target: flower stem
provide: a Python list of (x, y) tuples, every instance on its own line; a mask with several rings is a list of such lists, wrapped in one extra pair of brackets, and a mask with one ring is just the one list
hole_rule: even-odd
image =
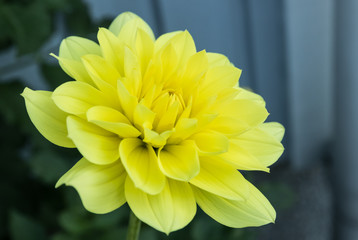
[(141, 225), (141, 221), (137, 218), (133, 212), (131, 210), (130, 216), (128, 229), (127, 236), (127, 240), (138, 240), (139, 238), (139, 234)]

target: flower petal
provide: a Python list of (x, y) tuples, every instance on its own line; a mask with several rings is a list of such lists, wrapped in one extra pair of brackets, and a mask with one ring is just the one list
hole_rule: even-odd
[(104, 28), (100, 28), (98, 32), (97, 36), (102, 52), (104, 59), (111, 65), (116, 68), (116, 69), (120, 74), (122, 77), (124, 74), (123, 66), (124, 50), (124, 46), (116, 36), (110, 31)]
[(96, 106), (89, 109), (87, 113), (87, 117), (88, 121), (95, 124), (100, 127), (109, 131), (115, 133), (121, 137), (124, 138), (138, 137), (142, 133), (133, 126), (131, 124), (128, 120), (123, 114), (116, 110), (112, 108), (101, 106)]
[(197, 188), (193, 188), (196, 200), (201, 209), (214, 219), (223, 225), (235, 228), (239, 228), (264, 225), (275, 221), (276, 215), (275, 211), (268, 200), (263, 196), (261, 192), (250, 183), (249, 184), (250, 193), (249, 198), (244, 201), (229, 200)]
[[(284, 148), (280, 142), (273, 136), (266, 132), (269, 130), (264, 131), (259, 128), (255, 128), (240, 135), (235, 138), (235, 142), (253, 156), (255, 157), (266, 167), (271, 165), (278, 160), (278, 158), (283, 154)], [(277, 131), (275, 129), (271, 131)]]
[(200, 85), (201, 90), (200, 95), (206, 98), (207, 98), (220, 92), (227, 88), (231, 88), (237, 85), (239, 79), (241, 74), (241, 70), (233, 66), (216, 66), (218, 67), (209, 68), (203, 81)]
[(229, 60), (225, 55), (217, 53), (208, 52), (207, 54), (209, 66), (211, 67), (222, 66), (232, 66), (232, 65)]
[(285, 131), (285, 129), (280, 123), (276, 122), (266, 122), (268, 123), (264, 123), (258, 126), (259, 129), (267, 133), (273, 137), (278, 141), (281, 142), (283, 138)]
[(165, 184), (165, 177), (158, 167), (157, 158), (155, 153), (152, 147), (143, 143), (140, 139), (136, 138), (128, 138), (123, 140), (120, 145), (119, 150), (122, 162), (129, 176), (132, 180), (137, 188), (139, 188), (147, 193), (152, 194), (157, 194), (161, 192)]
[(111, 24), (109, 28), (109, 30), (119, 37), (120, 39), (124, 39), (125, 43), (126, 42), (132, 43), (134, 41), (136, 32), (140, 29), (144, 31), (154, 40), (155, 38), (153, 32), (148, 24), (141, 18), (137, 15), (131, 12), (125, 12), (117, 16)]
[(133, 116), (135, 108), (136, 110), (136, 106), (138, 103), (137, 98), (129, 93), (127, 89), (121, 80), (118, 80), (117, 83), (117, 92), (119, 97), (119, 101), (123, 110), (124, 113), (128, 119), (132, 122), (133, 122)]
[(21, 95), (24, 97), (27, 111), (32, 122), (38, 130), (46, 139), (55, 144), (64, 147), (71, 148), (75, 147), (75, 146), (71, 139), (67, 137), (68, 133), (67, 134), (66, 118), (68, 115), (57, 107), (51, 98), (52, 92), (44, 91), (34, 91), (26, 87)]
[(241, 99), (250, 100), (255, 102), (260, 105), (265, 106), (266, 104), (263, 98), (259, 95), (251, 91), (249, 90), (251, 89), (237, 88), (238, 92), (237, 97), (236, 95), (235, 99)]
[(223, 153), (228, 151), (229, 146), (229, 142), (228, 138), (224, 135), (220, 133), (212, 131), (202, 131), (191, 136), (190, 139), (193, 139), (202, 154), (218, 154)]
[(108, 164), (112, 163), (119, 159), (119, 155), (118, 148), (120, 141), (119, 137), (99, 127), (80, 118), (73, 116), (69, 116), (67, 119), (67, 123), (69, 135), (82, 155), (92, 163), (101, 165)]
[(94, 85), (92, 80), (85, 68), (82, 62), (71, 59), (62, 58), (57, 56), (53, 54), (49, 54), (57, 59), (58, 59), (59, 63), (61, 67), (67, 75), (78, 81), (87, 83), (91, 85)]
[(200, 157), (200, 172), (195, 178), (191, 179), (190, 183), (200, 188), (212, 193), (228, 199), (235, 200), (245, 201), (249, 195), (249, 189), (247, 180), (243, 177), (241, 173), (232, 166), (222, 161), (218, 158), (212, 157)]
[(183, 31), (174, 31), (172, 32), (171, 32), (163, 34), (156, 39), (154, 47), (154, 53), (156, 53), (160, 52), (163, 48), (164, 47), (166, 47), (169, 42), (173, 37), (182, 32)]
[(75, 79), (79, 81), (86, 82), (92, 85), (92, 82), (81, 61), (81, 57), (87, 54), (92, 54), (101, 56), (101, 52), (100, 48), (98, 44), (90, 40), (83, 38), (74, 36), (70, 36), (62, 41), (60, 46), (59, 55), (58, 59), (61, 67), (68, 75)]
[(236, 168), (242, 170), (259, 170), (267, 172), (269, 172), (269, 169), (256, 158), (252, 155), (246, 150), (240, 146), (240, 142), (239, 144), (235, 139), (230, 139), (230, 142), (229, 151), (220, 155), (219, 157), (225, 161), (231, 164)]
[(136, 42), (136, 51), (140, 63), (142, 76), (144, 76), (145, 73), (148, 65), (153, 55), (154, 49), (154, 41), (146, 32), (141, 29), (138, 29), (137, 33)]
[(168, 234), (173, 231), (183, 228), (192, 220), (196, 212), (196, 205), (194, 196), (191, 188), (188, 183), (176, 181), (169, 179), (165, 185), (163, 191), (156, 195), (149, 195), (134, 186), (134, 185), (128, 176), (125, 185), (125, 192), (126, 198), (131, 209), (138, 218), (142, 221), (156, 229), (165, 233)]
[(135, 126), (136, 126), (140, 129), (142, 129), (145, 127), (152, 129), (151, 128), (156, 114), (147, 107), (141, 103), (140, 103), (136, 105), (133, 115), (133, 119)]
[(90, 54), (82, 57), (82, 60), (86, 69), (92, 78), (93, 80), (100, 89), (105, 89), (106, 83), (116, 89), (117, 81), (121, 77), (117, 70), (104, 59), (102, 57), (95, 55)]
[(122, 165), (119, 161), (109, 165), (97, 165), (90, 162), (83, 157), (79, 162), (60, 178), (56, 184), (56, 188), (63, 184), (74, 187), (78, 192), (84, 206), (88, 211), (99, 214), (108, 213), (122, 206), (126, 201), (124, 193), (124, 187), (126, 175), (125, 171)]
[(159, 166), (163, 173), (167, 176), (174, 179), (182, 181), (188, 181), (194, 177), (199, 174), (200, 168), (199, 161), (197, 151), (196, 151), (194, 142), (189, 140), (183, 142), (179, 145), (167, 145), (160, 149), (158, 154)]
[(175, 49), (178, 59), (178, 66), (182, 68), (186, 65), (186, 63), (190, 57), (196, 53), (196, 47), (193, 39), (189, 32), (186, 30), (184, 31), (179, 33), (172, 37), (169, 41)]
[(165, 131), (159, 134), (157, 132), (150, 129), (146, 127), (144, 127), (144, 137), (143, 141), (147, 143), (156, 148), (159, 148), (163, 146), (167, 143), (167, 139), (170, 137), (173, 132), (173, 130), (171, 130)]
[(191, 136), (197, 129), (197, 123), (198, 123), (197, 119), (189, 118), (180, 118), (177, 123), (175, 127), (175, 131), (173, 133), (169, 138), (167, 142), (169, 143), (167, 144), (177, 144), (181, 142)]
[(81, 57), (87, 54), (93, 54), (101, 56), (101, 52), (100, 48), (98, 44), (90, 40), (80, 37), (75, 36), (71, 36), (66, 38), (61, 42), (59, 53), (59, 57), (62, 58), (70, 59), (75, 60), (80, 62), (81, 61)]
[(255, 127), (264, 122), (269, 115), (264, 105), (256, 101), (245, 99), (236, 99), (224, 105), (217, 106), (219, 112), (220, 111), (221, 116), (226, 117), (233, 117), (237, 119), (251, 127)]
[(84, 117), (88, 109), (96, 105), (112, 106), (114, 104), (104, 94), (95, 88), (88, 84), (80, 82), (71, 81), (63, 84), (56, 88), (53, 94), (52, 93), (52, 98), (57, 106), (62, 110), (68, 113)]

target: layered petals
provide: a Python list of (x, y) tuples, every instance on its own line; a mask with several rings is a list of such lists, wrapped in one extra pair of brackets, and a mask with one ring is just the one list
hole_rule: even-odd
[(96, 106), (91, 108), (87, 112), (87, 118), (89, 122), (93, 123), (102, 128), (108, 131), (112, 132), (116, 134), (122, 138), (130, 138), (137, 137), (142, 133), (136, 129), (122, 113), (112, 108), (107, 107), (103, 106)]
[(248, 183), (245, 179), (240, 172), (235, 169), (230, 165), (223, 162), (218, 158), (212, 157), (200, 157), (200, 173), (194, 178), (189, 182), (199, 188), (203, 189), (214, 194), (233, 200), (245, 201), (249, 195), (249, 190)]
[[(235, 139), (236, 144), (240, 145), (244, 149), (249, 153), (260, 161), (266, 167), (271, 165), (277, 161), (282, 154), (284, 150), (283, 145), (277, 140), (277, 134), (279, 138), (281, 138), (283, 129), (277, 125), (270, 131), (264, 127), (266, 131), (262, 130), (258, 128), (253, 129), (242, 134)], [(275, 137), (268, 132), (276, 132), (278, 127), (280, 129)]]
[(93, 84), (86, 70), (81, 61), (81, 57), (88, 54), (101, 55), (101, 51), (98, 44), (90, 40), (80, 37), (72, 36), (63, 40), (60, 45), (59, 56), (52, 55), (57, 58), (58, 58), (60, 65), (65, 72), (73, 78), (79, 81), (85, 82), (91, 84)]
[(23, 93), (30, 118), (42, 135), (54, 144), (65, 147), (76, 147), (84, 157), (61, 178), (56, 186), (66, 184), (76, 188), (86, 209), (95, 213), (106, 213), (118, 208), (127, 201), (130, 208), (139, 219), (158, 230), (168, 234), (185, 226), (192, 220), (196, 212), (196, 202), (209, 215), (222, 224), (232, 227), (258, 226), (274, 221), (275, 211), (265, 197), (244, 178), (242, 171), (269, 171), (268, 167), (280, 157), (283, 151), (282, 140), (285, 128), (278, 123), (264, 123), (268, 115), (265, 102), (262, 97), (237, 85), (241, 72), (222, 54), (197, 51), (193, 38), (187, 30), (168, 33), (155, 39), (153, 32), (145, 21), (133, 13), (125, 12), (117, 17), (108, 28), (99, 28), (97, 36), (98, 43), (79, 37), (69, 37), (62, 41), (57, 59), (64, 71), (76, 81), (66, 82), (55, 89), (53, 93), (45, 91), (33, 91), (26, 88)]
[(105, 94), (88, 84), (80, 82), (71, 81), (63, 84), (56, 88), (52, 95), (52, 99), (59, 108), (65, 112), (75, 115), (84, 117), (89, 108), (98, 105), (113, 106), (113, 102), (109, 100)]
[(32, 122), (41, 134), (47, 139), (51, 142), (59, 146), (71, 148), (76, 147), (72, 141), (68, 136), (66, 121), (67, 114), (58, 108), (53, 101), (51, 97), (52, 93), (47, 91), (34, 91), (26, 87), (22, 95), (25, 100), (27, 110), (29, 115)]
[(77, 148), (83, 156), (91, 162), (95, 164), (103, 165), (113, 163), (119, 159), (119, 154), (118, 149), (120, 141), (118, 136), (94, 125), (80, 118), (73, 116), (69, 116), (67, 119), (67, 123), (69, 136), (75, 144)]
[(130, 208), (139, 219), (149, 225), (158, 230), (168, 234), (173, 231), (180, 229), (187, 225), (193, 218), (196, 212), (196, 204), (193, 192), (188, 183), (168, 179), (162, 191), (156, 195), (151, 195), (146, 193), (135, 187), (135, 186), (131, 179), (128, 176), (125, 186), (125, 195)]
[(200, 169), (199, 159), (198, 154), (192, 141), (185, 141), (180, 144), (174, 145), (167, 145), (159, 150), (158, 156), (159, 166), (163, 173), (170, 178), (182, 181), (189, 181), (199, 173)]
[(121, 163), (119, 162), (107, 165), (99, 165), (91, 163), (83, 157), (78, 163), (59, 179), (56, 185), (56, 188), (63, 184), (74, 187), (78, 192), (85, 208), (91, 212), (101, 214), (110, 212), (123, 205), (126, 201), (124, 191), (125, 180), (127, 175)]
[(128, 174), (134, 183), (136, 187), (147, 193), (152, 195), (160, 193), (163, 189), (165, 184), (165, 177), (159, 168), (157, 158), (155, 153), (152, 147), (143, 143), (142, 141), (137, 138), (127, 138), (122, 141), (120, 145), (119, 150), (122, 162)]

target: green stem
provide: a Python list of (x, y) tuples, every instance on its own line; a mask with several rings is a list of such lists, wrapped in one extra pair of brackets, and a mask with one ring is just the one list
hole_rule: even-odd
[(141, 225), (141, 221), (137, 218), (133, 212), (131, 210), (130, 216), (128, 229), (127, 236), (127, 240), (138, 240), (139, 238), (139, 234)]

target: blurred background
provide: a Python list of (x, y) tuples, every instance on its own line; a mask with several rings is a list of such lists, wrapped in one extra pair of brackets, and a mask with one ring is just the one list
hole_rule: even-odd
[(200, 211), (188, 227), (167, 236), (143, 225), (140, 239), (187, 239), (191, 240), (224, 239), (255, 240), (284, 239), (303, 240), (358, 239), (358, 0), (183, 0), (179, 1), (149, 0), (0, 0), (0, 150), (1, 154), (0, 181), (0, 239), (30, 240), (125, 239), (129, 208), (124, 206), (112, 213), (104, 215), (95, 215), (85, 211), (75, 190), (71, 188), (54, 189), (55, 182), (81, 157), (76, 151), (54, 146), (42, 137), (32, 125), (27, 115), (21, 93), (26, 85), (33, 89), (53, 90), (58, 85), (70, 79), (60, 68), (56, 60), (48, 55), (52, 52), (57, 54), (61, 40), (65, 37), (75, 35), (96, 40), (96, 33), (99, 26), (108, 27), (110, 22), (121, 12), (134, 11), (152, 26), (156, 36), (169, 31), (189, 29), (197, 45), (197, 49), (223, 53), (238, 67), (243, 70), (240, 85), (251, 89), (265, 98), (270, 115), (268, 120), (281, 122), (286, 128), (284, 143), (286, 150), (283, 156), (271, 169), (271, 174), (251, 172), (244, 175), (266, 195), (277, 211), (277, 223), (258, 228), (232, 229), (220, 225)]

